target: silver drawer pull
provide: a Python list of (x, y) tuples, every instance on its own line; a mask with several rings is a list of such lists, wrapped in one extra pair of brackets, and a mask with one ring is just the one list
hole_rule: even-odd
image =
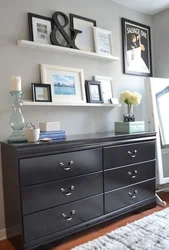
[(64, 213), (62, 213), (62, 217), (68, 221), (71, 221), (73, 219), (72, 216), (73, 215), (75, 214), (75, 210), (72, 210), (69, 216), (68, 216)]
[(70, 165), (74, 165), (72, 164), (75, 162), (71, 161), (68, 163), (68, 167), (67, 168), (63, 162), (62, 163), (61, 161), (59, 165), (66, 171), (71, 169), (70, 166)]
[(74, 186), (71, 186), (69, 189), (69, 191), (67, 191), (63, 188), (61, 188), (61, 191), (64, 195), (69, 196), (73, 193), (70, 191), (74, 190)]
[(135, 197), (136, 199), (136, 195), (138, 192), (136, 189), (133, 193), (129, 192), (128, 193), (130, 197), (134, 199)]
[(134, 152), (128, 151), (128, 154), (133, 158), (135, 158), (137, 153), (137, 150), (132, 151)]
[(129, 172), (128, 171), (128, 175), (132, 176), (131, 177), (132, 179), (133, 177), (133, 179), (137, 177), (137, 175), (138, 171), (136, 170), (135, 169), (133, 173)]

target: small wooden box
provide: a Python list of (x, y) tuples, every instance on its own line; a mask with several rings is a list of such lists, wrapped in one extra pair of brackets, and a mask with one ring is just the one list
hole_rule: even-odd
[(145, 132), (145, 125), (144, 121), (137, 121), (133, 122), (115, 122), (115, 132), (118, 133), (134, 133)]

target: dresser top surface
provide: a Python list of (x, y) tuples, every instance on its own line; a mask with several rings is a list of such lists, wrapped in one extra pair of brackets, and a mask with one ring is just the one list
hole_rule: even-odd
[(156, 132), (146, 132), (142, 133), (135, 133), (131, 134), (121, 133), (98, 133), (90, 134), (70, 135), (66, 137), (68, 138), (64, 139), (54, 140), (48, 142), (44, 142), (40, 141), (33, 143), (27, 143), (29, 142), (23, 143), (13, 143), (1, 142), (10, 145), (17, 148), (17, 149), (24, 148), (29, 148), (37, 146), (42, 146), (46, 145), (47, 146), (51, 145), (56, 146), (61, 146), (72, 143), (73, 144), (82, 144), (80, 143), (87, 144), (95, 143), (110, 142), (119, 141), (124, 140), (141, 139), (146, 139), (157, 136), (156, 135)]

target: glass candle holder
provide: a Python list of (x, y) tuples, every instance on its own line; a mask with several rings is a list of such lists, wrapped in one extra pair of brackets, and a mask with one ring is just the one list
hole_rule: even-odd
[(13, 102), (12, 106), (13, 110), (9, 123), (10, 127), (14, 130), (13, 131), (12, 135), (8, 138), (8, 142), (14, 143), (21, 142), (25, 142), (27, 141), (25, 135), (23, 131), (23, 129), (25, 125), (25, 121), (21, 111), (22, 101), (21, 102), (22, 91), (11, 91), (10, 93), (12, 97), (12, 102)]

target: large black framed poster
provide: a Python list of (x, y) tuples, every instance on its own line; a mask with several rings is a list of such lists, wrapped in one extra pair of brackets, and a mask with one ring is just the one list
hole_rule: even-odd
[(122, 19), (122, 32), (123, 54), (123, 59), (124, 73), (128, 74), (146, 76), (152, 76), (152, 68), (151, 47), (151, 34), (150, 27), (130, 20), (123, 18)]

